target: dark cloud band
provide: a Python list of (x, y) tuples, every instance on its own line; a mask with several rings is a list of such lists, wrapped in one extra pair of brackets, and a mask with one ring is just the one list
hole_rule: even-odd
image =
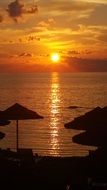
[(15, 20), (17, 22), (18, 17), (20, 17), (24, 14), (32, 14), (36, 12), (37, 12), (38, 8), (37, 9), (37, 5), (34, 5), (28, 9), (25, 8), (24, 4), (21, 3), (20, 0), (15, 0), (17, 1), (12, 2), (8, 5), (8, 9), (7, 9), (9, 16)]

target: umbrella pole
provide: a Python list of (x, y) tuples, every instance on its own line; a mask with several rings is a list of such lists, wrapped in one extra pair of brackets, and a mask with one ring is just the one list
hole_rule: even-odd
[(16, 120), (16, 147), (18, 153), (18, 120)]

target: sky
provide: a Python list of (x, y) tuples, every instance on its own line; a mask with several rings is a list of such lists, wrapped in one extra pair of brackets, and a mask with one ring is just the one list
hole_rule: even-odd
[[(2, 1), (0, 0), (0, 73), (9, 72), (49, 72), (53, 71), (64, 72), (88, 72), (107, 71), (107, 0), (37, 0), (39, 1), (31, 0), (6, 0)], [(57, 63), (53, 63), (50, 57), (52, 53), (57, 53), (60, 55), (60, 59)]]

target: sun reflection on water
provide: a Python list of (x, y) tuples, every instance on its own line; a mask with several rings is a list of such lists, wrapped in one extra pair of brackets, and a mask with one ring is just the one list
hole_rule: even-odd
[(50, 146), (51, 146), (50, 150), (50, 154), (53, 155), (53, 154), (57, 156), (59, 156), (59, 126), (58, 128), (59, 123), (61, 110), (60, 109), (60, 101), (61, 101), (60, 97), (60, 93), (59, 78), (58, 73), (52, 73), (51, 87), (50, 98), (50, 127), (51, 141)]

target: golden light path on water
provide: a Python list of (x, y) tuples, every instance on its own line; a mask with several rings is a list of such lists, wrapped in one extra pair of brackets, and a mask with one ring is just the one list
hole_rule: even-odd
[[(107, 104), (107, 92), (106, 88), (107, 84), (107, 74), (82, 74), (68, 74), (50, 73), (48, 74), (39, 74), (5, 75), (0, 76), (0, 109), (3, 110), (17, 102), (24, 106), (29, 108), (44, 116), (44, 120), (25, 120), (19, 121), (19, 144), (20, 148), (31, 148), (34, 153), (45, 156), (79, 156), (88, 155), (88, 150), (94, 150), (95, 147), (84, 146), (73, 142), (72, 137), (80, 133), (80, 131), (73, 130), (69, 130), (64, 127), (64, 124), (70, 121), (74, 118), (83, 114), (91, 110), (88, 107), (92, 108), (98, 105), (102, 107)], [(0, 127), (0, 131), (6, 134), (4, 139), (0, 141), (0, 148), (9, 148), (16, 151), (16, 126), (14, 121), (12, 121), (8, 127)], [(85, 108), (71, 109), (67, 109), (71, 105), (83, 106)], [(96, 93), (99, 96), (96, 100)], [(105, 91), (102, 90), (105, 89)]]
[(59, 151), (59, 140), (58, 142), (59, 136), (59, 126), (58, 128), (59, 118), (58, 120), (57, 114), (60, 114), (61, 113), (60, 106), (60, 91), (59, 82), (58, 73), (53, 73), (52, 76), (50, 97), (50, 102), (51, 100), (50, 105), (51, 103), (50, 112), (50, 127), (51, 141), (51, 145), (50, 154), (52, 154), (53, 156), (53, 154), (58, 156), (59, 154), (58, 149)]

